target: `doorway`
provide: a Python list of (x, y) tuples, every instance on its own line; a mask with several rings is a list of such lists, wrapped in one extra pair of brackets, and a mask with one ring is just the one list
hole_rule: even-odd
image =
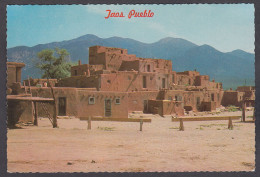
[(65, 116), (66, 114), (66, 97), (59, 97), (59, 100), (58, 105), (59, 111), (58, 115), (61, 116)]
[(143, 113), (148, 113), (148, 100), (143, 100), (143, 107), (144, 105)]
[(165, 83), (165, 78), (162, 78), (162, 88), (165, 88), (166, 82)]
[(111, 99), (105, 99), (105, 117), (111, 117), (112, 113), (111, 110)]

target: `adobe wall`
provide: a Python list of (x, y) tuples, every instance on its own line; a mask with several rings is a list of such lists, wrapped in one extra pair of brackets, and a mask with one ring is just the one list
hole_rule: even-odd
[[(78, 90), (77, 95), (78, 93), (78, 108), (77, 106), (78, 113), (78, 117), (86, 117), (90, 116), (99, 117), (106, 117), (105, 114), (105, 100), (110, 98), (111, 102), (111, 118), (128, 118), (128, 100), (127, 93), (119, 92), (104, 92), (100, 91), (96, 92), (87, 92), (82, 90)], [(120, 104), (116, 103), (116, 99), (120, 99)], [(94, 104), (93, 102), (89, 102), (93, 97), (94, 99)]]
[(138, 91), (136, 92), (128, 92), (128, 112), (130, 113), (134, 111), (142, 111), (146, 113), (148, 112), (148, 108), (146, 105), (146, 108), (144, 107), (145, 101), (148, 103), (148, 100), (155, 99), (156, 99), (158, 95), (158, 91)]
[(183, 72), (177, 72), (176, 75), (176, 79), (175, 84), (182, 85), (191, 86), (195, 85), (195, 80), (197, 76), (200, 76), (200, 73), (196, 71), (185, 71)]
[(241, 106), (241, 101), (243, 100), (244, 92), (232, 91), (224, 91), (223, 98), (221, 104), (224, 106), (234, 105), (235, 106)]
[(13, 84), (11, 83), (17, 82), (16, 79), (16, 67), (12, 65), (11, 66), (7, 66), (7, 86), (8, 88)]
[(133, 55), (128, 55), (126, 49), (114, 48), (98, 46), (94, 46), (89, 48), (89, 64), (91, 65), (95, 65), (99, 64), (100, 65), (104, 65), (104, 69), (109, 70), (119, 70), (120, 67), (123, 60), (135, 60), (137, 56)]
[(138, 71), (139, 69), (139, 62), (138, 60), (128, 61), (123, 60), (119, 69), (119, 71)]
[(175, 71), (171, 71), (170, 74), (170, 85), (176, 85), (178, 81), (177, 80), (177, 72)]
[(72, 66), (71, 69), (71, 76), (88, 76), (93, 75), (96, 71), (100, 71), (104, 69), (104, 66), (102, 65), (93, 65), (85, 64), (81, 65), (81, 64), (76, 66)]
[(58, 84), (55, 85), (58, 87), (68, 87), (85, 88), (92, 88), (99, 89), (100, 85), (100, 76), (89, 76), (91, 77), (83, 76), (71, 76), (73, 77), (64, 78), (59, 81)]
[[(170, 74), (160, 73), (156, 73), (156, 78), (155, 76), (156, 80), (156, 86), (157, 90), (164, 89), (168, 89), (170, 88), (171, 80), (172, 80), (170, 76), (171, 76)], [(164, 83), (165, 83), (163, 88), (163, 81), (164, 79)]]
[(194, 85), (197, 86), (205, 86), (206, 87), (210, 81), (210, 77), (207, 75), (199, 75), (201, 76), (196, 76)]
[(182, 116), (184, 115), (184, 109), (182, 108), (180, 103), (175, 101), (165, 100), (148, 100), (148, 109), (149, 113), (155, 114), (159, 114), (161, 116), (167, 115)]
[[(127, 92), (145, 90), (157, 90), (156, 76), (155, 73), (140, 73), (132, 71), (133, 72), (127, 72), (124, 71), (115, 73), (107, 74), (103, 74), (101, 75), (101, 79), (100, 90), (103, 91), (118, 91)], [(143, 79), (146, 79), (146, 87), (143, 87)]]
[(204, 100), (204, 102), (214, 101), (216, 105), (216, 107), (219, 107), (221, 105), (221, 101), (223, 96), (223, 91), (217, 90), (207, 90), (203, 89), (199, 90), (199, 88), (197, 91), (193, 91), (175, 90), (169, 90), (161, 91), (160, 95), (161, 95), (159, 99), (169, 100), (182, 101), (183, 101), (182, 106), (183, 107), (185, 107), (194, 111), (200, 111), (201, 104)]
[(242, 92), (255, 90), (255, 86), (240, 86), (239, 87), (238, 86), (236, 90), (238, 91), (241, 91)]
[[(57, 115), (59, 115), (59, 98), (61, 97), (66, 98), (66, 115), (69, 116), (76, 116), (78, 115), (77, 111), (78, 105), (77, 92), (77, 88), (69, 88), (63, 87), (65, 88), (58, 87), (54, 87), (53, 90), (54, 90), (54, 94), (56, 101), (56, 105)], [(32, 95), (35, 96), (47, 98), (52, 98), (51, 89), (49, 88), (41, 88), (33, 87), (31, 88), (32, 92)], [(37, 103), (38, 107), (38, 113), (40, 117), (46, 117), (46, 113), (44, 111), (41, 104), (39, 103)], [(51, 115), (52, 117), (53, 115), (53, 105), (49, 104), (50, 103), (45, 103), (46, 106)]]
[(201, 107), (200, 110), (203, 111), (211, 111), (216, 110), (216, 102), (212, 101), (204, 101), (201, 103)]
[(7, 64), (7, 87), (9, 88), (12, 84), (13, 83), (17, 82), (21, 82), (21, 73), (22, 69), (25, 65), (24, 63), (10, 62), (5, 63)]
[(182, 85), (189, 86), (194, 85), (194, 79), (191, 77), (187, 75), (182, 74), (178, 74), (177, 72), (177, 83), (178, 85)]
[(8, 126), (13, 126), (19, 122), (27, 123), (29, 122), (33, 122), (33, 118), (32, 103), (28, 101), (24, 101), (8, 100), (7, 105), (7, 114)]

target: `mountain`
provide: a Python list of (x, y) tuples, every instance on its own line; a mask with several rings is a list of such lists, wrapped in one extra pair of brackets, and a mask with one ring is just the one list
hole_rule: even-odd
[(224, 53), (208, 45), (202, 45), (200, 46), (184, 39), (168, 37), (153, 43), (143, 43), (133, 39), (117, 37), (104, 38), (100, 38), (97, 36), (88, 34), (83, 36), (70, 40), (45, 44), (40, 44), (32, 47), (20, 46), (7, 49), (7, 55), (8, 61), (24, 62), (26, 66), (23, 71), (22, 79), (26, 79), (29, 75), (35, 78), (40, 78), (41, 72), (36, 68), (34, 66), (37, 61), (37, 53), (42, 50), (48, 48), (52, 49), (56, 47), (67, 49), (70, 54), (70, 58), (73, 63), (80, 59), (84, 63), (88, 63), (88, 48), (91, 46), (98, 45), (110, 47), (115, 47), (128, 49), (128, 54), (135, 54), (137, 57), (171, 59), (173, 63), (173, 69), (176, 71), (193, 70), (195, 69), (202, 74), (209, 75), (211, 78), (223, 83), (224, 88), (235, 88), (240, 85), (244, 85), (246, 80), (247, 85), (254, 85), (254, 61), (255, 55), (241, 50), (235, 50), (231, 52)]

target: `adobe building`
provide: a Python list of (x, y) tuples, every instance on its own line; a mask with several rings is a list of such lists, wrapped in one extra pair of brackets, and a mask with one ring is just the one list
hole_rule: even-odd
[(89, 48), (89, 64), (83, 64), (79, 61), (79, 65), (71, 67), (71, 77), (60, 80), (56, 85), (58, 87), (96, 88), (97, 92), (107, 93), (108, 92), (118, 93), (122, 92), (127, 94), (128, 100), (127, 105), (128, 113), (135, 111), (142, 111), (145, 113), (150, 113), (162, 115), (184, 115), (184, 111), (210, 111), (214, 110), (221, 105), (223, 94), (222, 84), (210, 80), (209, 76), (203, 75), (196, 71), (192, 71), (176, 72), (172, 70), (172, 61), (161, 59), (141, 58), (134, 55), (129, 55), (126, 49), (114, 48), (99, 46), (94, 46)]
[[(56, 102), (57, 116), (95, 117), (128, 118), (128, 114), (135, 111), (140, 111), (147, 113), (158, 114), (162, 116), (168, 115), (177, 116), (183, 116), (185, 111), (212, 111), (221, 106), (238, 105), (244, 99), (245, 95), (251, 99), (254, 99), (254, 87), (248, 88), (238, 87), (237, 91), (224, 91), (222, 87), (222, 83), (215, 82), (215, 80), (210, 80), (209, 76), (205, 75), (200, 75), (199, 71), (191, 71), (177, 72), (173, 70), (172, 61), (162, 59), (140, 58), (132, 54), (128, 54), (126, 49), (97, 46), (93, 46), (89, 48), (89, 64), (81, 64), (80, 60), (77, 66), (71, 67), (71, 77), (52, 81), (51, 85), (56, 84), (53, 89)], [(45, 80), (30, 80), (31, 86), (30, 91), (33, 96), (39, 96), (45, 98), (52, 98), (50, 87), (43, 87)], [(15, 90), (15, 94), (26, 94), (29, 82), (27, 79), (24, 86), (18, 85)], [(39, 116), (44, 116), (44, 110), (39, 107), (38, 112)], [(47, 106), (48, 109), (52, 115), (51, 105)]]
[(7, 88), (10, 88), (11, 87), (13, 83), (20, 82), (21, 82), (21, 72), (22, 68), (26, 65), (23, 63), (11, 62), (7, 62)]

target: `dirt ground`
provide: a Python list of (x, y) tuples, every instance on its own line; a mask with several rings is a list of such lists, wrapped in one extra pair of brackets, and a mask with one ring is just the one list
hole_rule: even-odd
[[(142, 172), (169, 171), (173, 172), (180, 171), (253, 171), (255, 167), (255, 123), (243, 123), (238, 120), (233, 121), (234, 130), (227, 129), (228, 121), (204, 121), (184, 122), (185, 131), (179, 131), (179, 122), (171, 122), (170, 117), (164, 118), (157, 116), (152, 116), (152, 123), (144, 123), (142, 132), (139, 131), (139, 123), (117, 122), (92, 122), (92, 129), (87, 131), (87, 122), (76, 119), (58, 119), (58, 124), (59, 128), (52, 128), (51, 124), (47, 118), (39, 119), (39, 126), (23, 126), (22, 129), (8, 129), (8, 136), (7, 147), (8, 169), (9, 172)], [(230, 115), (241, 115), (241, 112), (224, 113)], [(252, 112), (248, 112), (247, 115), (252, 115)], [(247, 120), (252, 120), (252, 118), (247, 118)]]

